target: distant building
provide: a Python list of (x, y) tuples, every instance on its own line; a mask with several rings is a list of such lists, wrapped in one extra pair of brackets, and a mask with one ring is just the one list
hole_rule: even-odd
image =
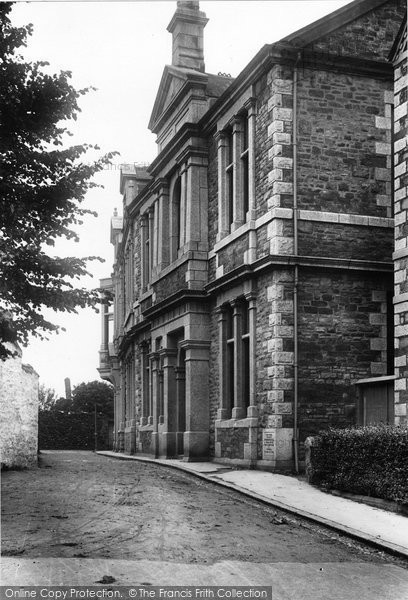
[[(167, 30), (173, 35), (172, 64), (165, 67), (148, 128), (157, 135), (158, 156), (148, 168), (130, 167), (122, 170), (120, 183), (124, 215), (112, 219), (111, 240), (115, 248), (113, 276), (102, 285), (114, 296), (112, 344), (108, 344), (109, 308), (105, 309), (100, 374), (115, 384), (114, 450), (199, 461), (208, 457), (228, 463), (271, 469), (298, 466), (304, 439), (324, 427), (374, 422), (405, 422), (406, 398), (400, 395), (394, 412), (393, 202), (402, 192), (393, 193), (392, 176), (397, 174), (392, 151), (392, 119), (405, 119), (402, 109), (394, 108), (394, 77), (389, 55), (403, 20), (405, 7), (403, 0), (357, 0), (274, 44), (265, 45), (236, 78), (204, 72), (203, 31), (208, 20), (196, 2), (180, 2)], [(385, 391), (377, 403), (378, 388)]]
[(38, 410), (39, 406), (38, 383), (38, 375), (30, 365), (23, 364), (20, 349), (16, 347), (18, 355), (5, 361), (0, 361), (0, 411), (1, 415), (0, 442), (1, 468), (21, 468), (35, 466), (37, 462), (38, 438)]

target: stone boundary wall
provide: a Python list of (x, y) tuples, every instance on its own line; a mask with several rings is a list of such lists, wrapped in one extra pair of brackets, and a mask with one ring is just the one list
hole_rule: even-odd
[(37, 462), (38, 436), (38, 375), (31, 366), (22, 364), (21, 356), (4, 361), (0, 361), (0, 395), (1, 425), (0, 447), (2, 468), (23, 468), (35, 466)]

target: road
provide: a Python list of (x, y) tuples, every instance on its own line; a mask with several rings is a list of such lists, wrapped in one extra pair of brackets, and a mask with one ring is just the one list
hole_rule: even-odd
[(324, 528), (263, 505), (236, 492), (213, 485), (188, 474), (158, 465), (109, 459), (89, 452), (54, 452), (42, 453), (39, 468), (29, 471), (8, 471), (2, 475), (2, 536), (3, 582), (10, 585), (47, 584), (93, 584), (105, 576), (112, 576), (117, 584), (188, 585), (226, 585), (228, 581), (236, 585), (274, 585), (274, 598), (342, 598), (406, 600), (408, 596), (408, 570), (405, 562)]

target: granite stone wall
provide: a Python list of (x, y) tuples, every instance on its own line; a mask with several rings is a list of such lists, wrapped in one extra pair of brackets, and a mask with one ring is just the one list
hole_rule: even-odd
[(309, 47), (316, 51), (362, 59), (387, 61), (390, 49), (397, 34), (406, 9), (406, 2), (402, 0), (393, 0), (371, 11), (320, 39)]
[(387, 353), (392, 352), (387, 335), (387, 292), (392, 294), (392, 274), (384, 274), (381, 278), (371, 273), (303, 270), (299, 278), (299, 315), (298, 320), (299, 342), (299, 420), (301, 440), (329, 426), (355, 425), (356, 380), (387, 374)]

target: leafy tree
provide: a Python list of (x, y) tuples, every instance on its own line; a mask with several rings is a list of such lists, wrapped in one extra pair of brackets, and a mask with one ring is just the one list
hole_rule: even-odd
[(70, 82), (71, 72), (65, 71), (52, 75), (46, 73), (47, 62), (26, 62), (18, 50), (27, 45), (27, 38), (32, 34), (32, 25), (17, 28), (12, 26), (9, 16), (12, 3), (0, 3), (0, 297), (0, 359), (12, 354), (6, 343), (16, 341), (26, 345), (30, 333), (43, 339), (50, 331), (56, 331), (60, 328), (46, 319), (41, 312), (45, 308), (76, 313), (78, 308), (97, 305), (98, 292), (76, 286), (79, 278), (88, 273), (87, 266), (89, 260), (101, 260), (96, 257), (77, 258), (53, 256), (46, 252), (60, 236), (70, 240), (79, 240), (73, 228), (81, 222), (85, 214), (94, 214), (81, 205), (88, 190), (98, 185), (90, 180), (117, 153), (110, 153), (92, 162), (84, 161), (86, 152), (99, 147), (86, 144), (64, 147), (68, 132), (67, 123), (76, 119), (80, 109), (77, 100), (91, 88), (76, 90)]
[(39, 409), (43, 411), (48, 411), (52, 410), (55, 405), (57, 401), (56, 393), (54, 389), (48, 388), (43, 384), (39, 384)]
[(95, 380), (95, 381), (84, 383), (74, 387), (72, 394), (72, 412), (92, 412), (96, 406), (97, 412), (103, 413), (107, 416), (113, 416), (113, 386), (105, 382)]

